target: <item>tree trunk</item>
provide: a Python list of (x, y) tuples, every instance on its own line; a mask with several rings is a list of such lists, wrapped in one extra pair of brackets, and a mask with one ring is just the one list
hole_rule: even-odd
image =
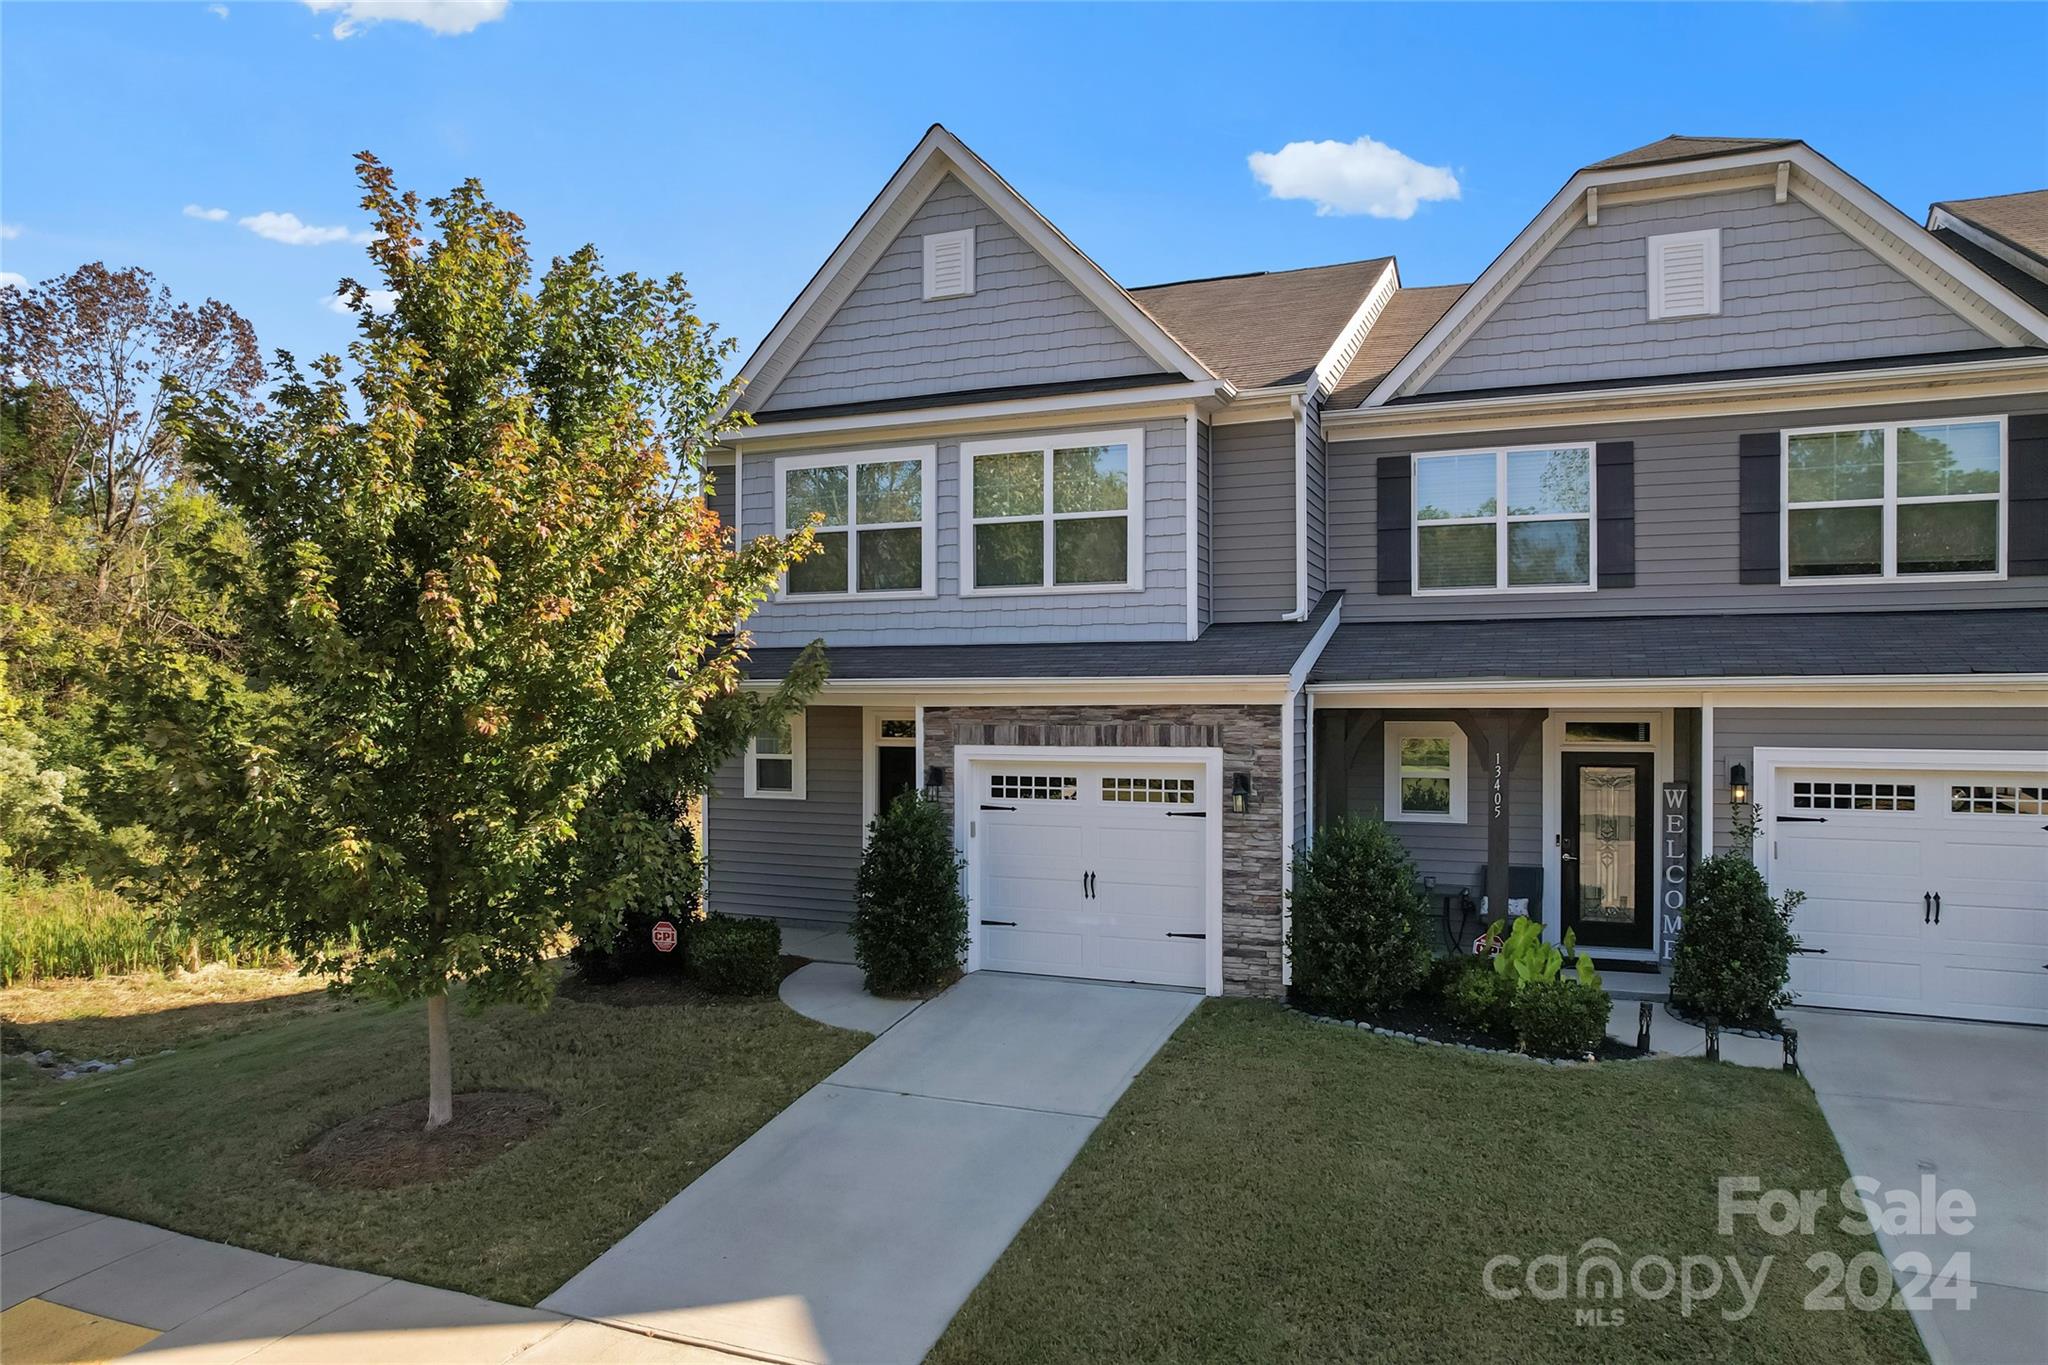
[(426, 1130), (431, 1131), (452, 1120), (452, 1077), (448, 1025), (448, 998), (444, 991), (427, 998), (427, 1014), (429, 1057), (429, 1094)]

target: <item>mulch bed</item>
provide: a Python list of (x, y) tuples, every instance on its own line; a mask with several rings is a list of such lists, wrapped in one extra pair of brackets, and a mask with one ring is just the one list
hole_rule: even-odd
[[(1382, 1011), (1356, 1021), (1379, 1029), (1453, 1046), (1508, 1053), (1518, 1053), (1515, 1041), (1468, 1027), (1452, 1019), (1439, 1007), (1426, 1000)], [(1639, 1060), (1643, 1055), (1632, 1046), (1607, 1037), (1592, 1057), (1598, 1061)]]
[(351, 1119), (323, 1133), (296, 1158), (295, 1165), (303, 1176), (323, 1186), (385, 1189), (449, 1179), (472, 1171), (543, 1129), (554, 1117), (549, 1101), (541, 1095), (513, 1090), (455, 1094), (452, 1121), (431, 1133), (424, 1129), (426, 1099), (416, 1098)]
[[(585, 1003), (625, 1008), (684, 1005), (728, 1001), (738, 997), (718, 995), (704, 990), (689, 978), (679, 973), (656, 976), (630, 977), (608, 982), (593, 981), (573, 969), (563, 973), (556, 991), (562, 998)], [(779, 957), (782, 980), (809, 963), (811, 959), (786, 952)]]

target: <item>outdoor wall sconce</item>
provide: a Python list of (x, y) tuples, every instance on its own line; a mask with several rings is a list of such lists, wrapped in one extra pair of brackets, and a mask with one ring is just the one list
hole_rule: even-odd
[(1729, 773), (1730, 784), (1729, 791), (1731, 803), (1739, 806), (1747, 804), (1751, 796), (1747, 770), (1745, 765), (1738, 763), (1731, 766)]
[(1252, 792), (1249, 773), (1240, 771), (1231, 774), (1230, 807), (1233, 814), (1244, 814), (1250, 808)]
[(936, 800), (946, 783), (946, 768), (942, 765), (929, 765), (926, 770), (925, 790), (928, 797)]

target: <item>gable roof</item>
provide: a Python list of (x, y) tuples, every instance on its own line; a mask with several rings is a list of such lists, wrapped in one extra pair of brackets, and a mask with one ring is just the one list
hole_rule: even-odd
[(934, 123), (738, 372), (744, 384), (734, 406), (756, 407), (768, 401), (775, 388), (941, 180), (950, 172), (1157, 363), (1162, 373), (1192, 378), (1222, 378), (1147, 312), (1103, 270), (948, 129)]
[(1624, 189), (1635, 195), (1700, 193), (1725, 184), (1776, 183), (1780, 197), (1794, 195), (1994, 341), (2008, 347), (2048, 344), (2048, 320), (2028, 301), (1956, 249), (1916, 223), (1804, 143), (1796, 140), (1724, 139), (1673, 136), (1578, 170), (1462, 295), (1355, 406), (1378, 406), (1416, 392), (1589, 213), (1600, 191)]
[(1929, 228), (1938, 228), (1944, 215), (1961, 221), (2038, 261), (2048, 262), (2048, 189), (1988, 197), (1943, 201), (1931, 206)]
[(1400, 289), (1394, 294), (1330, 397), (1329, 408), (1355, 407), (1442, 317), (1470, 287), (1468, 283)]
[(1768, 139), (1688, 136), (1675, 134), (1593, 163), (1582, 169), (1601, 170), (1701, 159), (1737, 152), (1793, 145), (1797, 139)]
[(1137, 303), (1240, 390), (1305, 384), (1356, 320), (1364, 301), (1394, 266), (1393, 257), (1284, 271), (1260, 272), (1129, 288)]

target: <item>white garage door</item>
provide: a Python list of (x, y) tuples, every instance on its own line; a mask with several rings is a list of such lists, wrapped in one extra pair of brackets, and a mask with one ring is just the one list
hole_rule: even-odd
[(1802, 1004), (1979, 1019), (2048, 1023), (2048, 776), (2039, 773), (1915, 771), (1903, 766), (1896, 770), (1781, 769), (1776, 776), (1773, 812), (1767, 823), (1772, 888), (1805, 891), (1793, 925), (1808, 952), (1795, 958), (1791, 983)]
[(988, 762), (973, 770), (975, 836), (976, 934), (982, 968), (1203, 988), (1210, 948), (1205, 924), (1209, 869), (1208, 826), (1216, 817), (1202, 766), (1098, 763), (1042, 764)]

